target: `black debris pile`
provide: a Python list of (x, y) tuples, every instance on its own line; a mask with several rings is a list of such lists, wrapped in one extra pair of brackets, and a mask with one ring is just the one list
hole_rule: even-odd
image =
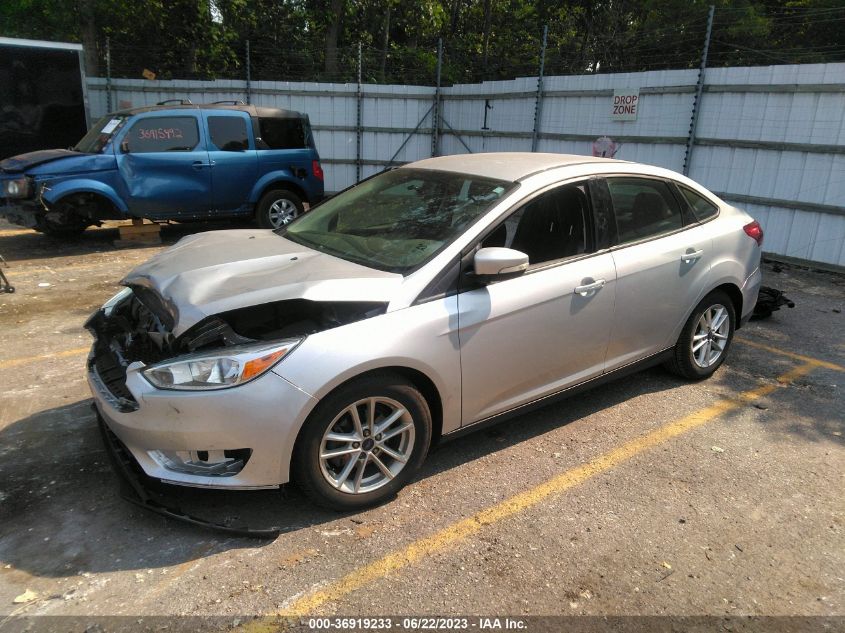
[(781, 306), (785, 305), (790, 308), (795, 308), (795, 303), (783, 294), (783, 292), (774, 288), (763, 286), (760, 289), (757, 302), (754, 309), (752, 319), (756, 320), (763, 319), (770, 317), (772, 313), (779, 310)]

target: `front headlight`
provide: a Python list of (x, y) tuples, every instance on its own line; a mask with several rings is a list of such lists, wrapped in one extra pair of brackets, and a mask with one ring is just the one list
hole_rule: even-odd
[(131, 288), (125, 287), (102, 305), (101, 309), (107, 317), (111, 315), (115, 307), (132, 294)]
[(9, 198), (23, 198), (28, 197), (31, 188), (29, 179), (25, 178), (19, 178), (17, 179), (4, 181), (3, 186), (4, 195)]
[(245, 383), (265, 373), (298, 345), (302, 339), (297, 338), (256, 345), (235, 346), (208, 353), (194, 354), (152, 366), (143, 370), (142, 374), (151, 384), (160, 389), (187, 390), (209, 390), (227, 388)]

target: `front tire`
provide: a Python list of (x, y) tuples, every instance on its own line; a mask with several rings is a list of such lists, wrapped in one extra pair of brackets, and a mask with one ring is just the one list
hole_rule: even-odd
[(425, 399), (412, 383), (394, 374), (384, 373), (359, 379), (342, 386), (319, 403), (304, 425), (294, 451), (292, 467), (293, 480), (312, 501), (321, 506), (340, 511), (357, 510), (378, 504), (394, 496), (410, 479), (424, 461), (430, 444), (432, 424), (430, 410)]
[(667, 363), (667, 367), (673, 372), (689, 380), (700, 381), (710, 377), (724, 361), (734, 335), (736, 318), (733, 304), (729, 296), (721, 291), (714, 291), (708, 295), (698, 304), (682, 330), (674, 350), (672, 359)]
[(256, 207), (256, 222), (261, 228), (278, 229), (290, 223), (304, 212), (303, 202), (298, 195), (287, 189), (274, 189), (264, 194)]
[(42, 215), (37, 216), (35, 230), (51, 237), (60, 239), (65, 238), (72, 238), (81, 235), (92, 222), (85, 219), (78, 214), (73, 204), (66, 202), (59, 202), (53, 209)]

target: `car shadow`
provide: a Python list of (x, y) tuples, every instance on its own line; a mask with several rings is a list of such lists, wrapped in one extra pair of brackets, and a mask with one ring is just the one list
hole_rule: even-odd
[[(119, 478), (112, 470), (88, 399), (68, 405), (39, 412), (11, 424), (0, 433), (0, 563), (38, 576), (64, 577), (86, 572), (103, 572), (168, 567), (230, 550), (261, 547), (273, 542), (226, 535), (161, 517), (129, 503), (119, 497)], [(414, 481), (422, 481), (487, 456), (506, 450), (582, 418), (602, 412), (635, 397), (677, 389), (686, 384), (657, 367), (515, 418), (509, 422), (436, 446)], [(339, 513), (316, 508), (292, 486), (263, 491), (218, 491), (166, 486), (169, 502), (188, 513), (219, 523), (247, 526), (254, 529), (279, 528), (283, 534), (319, 526), (346, 517), (354, 517), (356, 513)], [(738, 366), (719, 373), (711, 382), (717, 391), (736, 392), (758, 383), (754, 368)], [(788, 423), (766, 430), (797, 434), (805, 442), (831, 438), (829, 429), (843, 425), (834, 412), (819, 417), (819, 429), (791, 428)], [(799, 394), (780, 404), (777, 419), (791, 419), (788, 410), (799, 411), (805, 404)], [(723, 420), (730, 424), (735, 414), (727, 414)]]

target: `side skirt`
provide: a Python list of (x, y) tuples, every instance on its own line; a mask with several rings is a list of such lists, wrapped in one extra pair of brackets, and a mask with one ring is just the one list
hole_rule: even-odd
[(538, 409), (545, 407), (594, 388), (663, 363), (671, 358), (674, 348), (672, 347), (645, 358), (565, 389), (530, 402), (463, 427), (442, 436), (441, 442), (450, 441), (476, 431), (488, 428)]

